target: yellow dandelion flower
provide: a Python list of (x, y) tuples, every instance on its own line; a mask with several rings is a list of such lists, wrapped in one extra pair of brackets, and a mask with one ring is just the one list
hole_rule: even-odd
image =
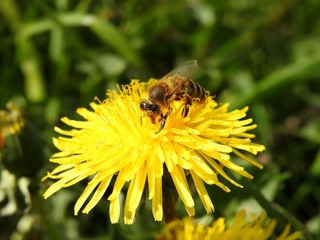
[(5, 140), (7, 138), (12, 137), (15, 135), (19, 134), (25, 125), (25, 120), (20, 109), (15, 103), (11, 102), (7, 102), (6, 105), (7, 110), (0, 110), (0, 161), (3, 157), (3, 155), (2, 151), (6, 145)]
[[(247, 220), (245, 211), (243, 210), (238, 212), (231, 226), (227, 228), (224, 218), (219, 218), (210, 225), (200, 224), (195, 219), (187, 218), (180, 220), (176, 220), (169, 223), (165, 226), (163, 232), (156, 237), (157, 240), (209, 240), (213, 239), (228, 240), (267, 240), (273, 233), (276, 226), (276, 220), (266, 221), (266, 213), (262, 212), (258, 217), (253, 215), (251, 220)], [(277, 240), (295, 240), (303, 235), (299, 232), (290, 233), (290, 225), (287, 225), (280, 236), (276, 237)]]
[(139, 106), (142, 99), (146, 98), (146, 89), (155, 80), (151, 79), (148, 83), (140, 83), (137, 79), (115, 91), (107, 92), (108, 98), (103, 102), (92, 102), (90, 105), (93, 111), (83, 108), (78, 109), (77, 113), (84, 117), (84, 121), (72, 120), (65, 117), (61, 120), (75, 129), (68, 131), (56, 127), (55, 131), (66, 136), (53, 139), (54, 144), (60, 151), (52, 156), (50, 161), (59, 164), (47, 177), (59, 180), (50, 186), (43, 196), (48, 197), (62, 188), (70, 186), (90, 176), (92, 178), (74, 206), (76, 215), (87, 200), (89, 201), (81, 212), (88, 213), (99, 201), (109, 187), (113, 191), (107, 198), (110, 202), (110, 218), (112, 223), (118, 222), (120, 211), (120, 194), (124, 186), (128, 186), (124, 207), (124, 223), (132, 224), (145, 187), (148, 189), (148, 196), (152, 203), (152, 209), (155, 221), (163, 220), (163, 177), (169, 175), (190, 217), (195, 214), (195, 203), (188, 184), (187, 177), (192, 179), (198, 194), (207, 212), (212, 212), (214, 208), (204, 183), (211, 185), (216, 185), (228, 192), (229, 188), (219, 181), (219, 175), (237, 186), (242, 187), (229, 177), (223, 168), (227, 168), (247, 178), (254, 178), (244, 168), (234, 163), (230, 157), (231, 153), (262, 169), (262, 166), (242, 153), (244, 151), (254, 154), (264, 150), (264, 146), (250, 142), (254, 135), (246, 132), (257, 127), (250, 119), (243, 119), (246, 115), (247, 107), (240, 110), (228, 111), (228, 104), (219, 105), (209, 96), (204, 103), (190, 105), (188, 116), (184, 118), (181, 114), (184, 108), (182, 101), (174, 101), (170, 107), (171, 111), (164, 128), (159, 132), (159, 120), (154, 124), (149, 117), (142, 112)]
[(25, 124), (25, 120), (20, 109), (16, 104), (12, 102), (8, 102), (6, 105), (7, 110), (0, 110), (0, 136), (4, 137), (8, 135), (14, 135), (20, 132), (22, 128), (23, 128)]

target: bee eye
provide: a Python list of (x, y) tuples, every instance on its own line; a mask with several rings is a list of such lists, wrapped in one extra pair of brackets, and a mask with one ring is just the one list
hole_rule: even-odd
[(149, 109), (148, 105), (149, 105), (147, 102), (143, 101), (140, 103), (140, 109), (143, 110), (148, 110)]
[(155, 112), (159, 112), (160, 111), (160, 107), (157, 105), (154, 104), (149, 106), (149, 110), (150, 110), (155, 113)]

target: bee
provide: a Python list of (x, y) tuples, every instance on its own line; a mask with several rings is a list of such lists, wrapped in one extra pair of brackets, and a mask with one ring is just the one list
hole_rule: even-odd
[[(209, 94), (210, 93), (197, 83), (191, 80), (198, 68), (197, 60), (192, 60), (184, 63), (180, 65), (171, 71), (159, 80), (152, 84), (147, 90), (148, 95), (148, 99), (143, 99), (140, 104), (140, 109), (145, 112), (150, 117), (153, 124), (156, 124), (156, 120), (160, 115), (160, 126), (157, 134), (165, 127), (166, 121), (170, 113), (171, 109), (171, 105), (172, 101), (183, 101), (184, 105), (182, 112), (182, 116), (185, 117), (189, 114), (189, 109), (193, 102), (202, 103), (205, 101)], [(166, 110), (165, 114), (164, 112), (165, 108)]]

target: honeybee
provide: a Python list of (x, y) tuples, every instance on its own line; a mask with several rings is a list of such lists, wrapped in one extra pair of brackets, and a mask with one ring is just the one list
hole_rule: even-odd
[[(189, 109), (193, 102), (203, 103), (209, 94), (210, 93), (197, 83), (192, 81), (191, 78), (196, 72), (198, 68), (197, 60), (192, 60), (184, 63), (180, 65), (171, 71), (159, 80), (150, 86), (147, 90), (148, 95), (148, 99), (143, 99), (140, 104), (140, 109), (145, 112), (150, 117), (153, 124), (155, 124), (158, 116), (160, 116), (160, 126), (157, 134), (164, 128), (166, 121), (170, 113), (170, 109), (172, 101), (184, 101), (184, 106), (182, 112), (182, 116), (185, 117), (189, 114)], [(167, 109), (165, 113), (163, 113), (164, 109)]]

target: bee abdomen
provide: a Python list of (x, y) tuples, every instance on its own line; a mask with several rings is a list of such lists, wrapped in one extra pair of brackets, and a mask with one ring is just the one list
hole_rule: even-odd
[(200, 85), (198, 83), (194, 82), (191, 80), (189, 80), (187, 93), (190, 97), (198, 99), (198, 101), (202, 102), (206, 99), (207, 95), (207, 91)]

